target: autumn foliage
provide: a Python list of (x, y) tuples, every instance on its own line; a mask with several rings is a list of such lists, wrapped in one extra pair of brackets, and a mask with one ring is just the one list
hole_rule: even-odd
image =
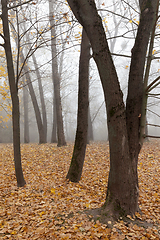
[(158, 232), (160, 224), (160, 213), (159, 209), (160, 203), (160, 141), (155, 142), (145, 143), (139, 157), (139, 166), (138, 164), (140, 193), (139, 204), (143, 215), (137, 213), (135, 218), (128, 216), (129, 221), (121, 220), (114, 223), (111, 220), (103, 224), (98, 219), (94, 221), (91, 215), (87, 216), (84, 210), (101, 207), (105, 201), (106, 192), (109, 167), (109, 147), (107, 143), (95, 143), (88, 145), (85, 160), (82, 178), (79, 183), (73, 183), (66, 181), (65, 177), (68, 171), (73, 149), (73, 144), (59, 148), (54, 144), (50, 144), (40, 145), (36, 144), (22, 145), (22, 161), (25, 179), (28, 184), (22, 188), (16, 188), (16, 181), (14, 169), (13, 154), (13, 149), (11, 144), (1, 144), (0, 159), (0, 239), (107, 239), (160, 239), (160, 232)]

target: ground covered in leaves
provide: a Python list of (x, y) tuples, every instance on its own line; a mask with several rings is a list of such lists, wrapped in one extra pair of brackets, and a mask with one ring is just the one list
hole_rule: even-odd
[(139, 204), (143, 214), (141, 216), (137, 213), (137, 218), (149, 224), (147, 226), (139, 225), (137, 221), (129, 216), (130, 222), (121, 220), (115, 223), (109, 221), (103, 224), (98, 221), (94, 221), (91, 215), (87, 216), (84, 210), (101, 207), (104, 203), (105, 199), (109, 169), (109, 148), (107, 143), (93, 143), (87, 146), (87, 150), (82, 178), (79, 183), (75, 183), (67, 182), (65, 178), (70, 162), (73, 148), (72, 144), (59, 148), (54, 144), (46, 144), (42, 145), (34, 144), (24, 144), (21, 146), (22, 152), (22, 161), (25, 179), (28, 184), (22, 188), (16, 188), (16, 181), (14, 172), (13, 151), (11, 144), (0, 144), (0, 239), (61, 239), (144, 239), (160, 239), (160, 156), (160, 141), (145, 143), (140, 155), (138, 168), (139, 174), (139, 181), (140, 191)]

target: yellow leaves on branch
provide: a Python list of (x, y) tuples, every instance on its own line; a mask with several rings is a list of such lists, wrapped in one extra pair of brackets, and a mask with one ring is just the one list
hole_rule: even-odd
[[(121, 220), (115, 223), (110, 220), (104, 224), (97, 221), (93, 221), (91, 215), (87, 216), (83, 210), (101, 207), (105, 200), (109, 170), (109, 147), (107, 143), (93, 143), (87, 146), (85, 162), (81, 181), (78, 183), (71, 183), (65, 179), (71, 160), (73, 148), (71, 144), (65, 147), (59, 148), (54, 144), (47, 144), (43, 145), (33, 144), (21, 144), (22, 158), (22, 164), (27, 185), (23, 188), (17, 188), (16, 183), (13, 159), (13, 149), (11, 144), (1, 145), (0, 158), (0, 239), (87, 239), (117, 240), (134, 239), (159, 239), (158, 227), (160, 224), (160, 211), (159, 213), (160, 199), (160, 141), (155, 142), (145, 143), (144, 147), (141, 152), (138, 165), (140, 192), (139, 204), (143, 214), (136, 213), (134, 217), (128, 216), (130, 223), (127, 223)], [(135, 221), (135, 217), (148, 223), (147, 227), (140, 226)]]

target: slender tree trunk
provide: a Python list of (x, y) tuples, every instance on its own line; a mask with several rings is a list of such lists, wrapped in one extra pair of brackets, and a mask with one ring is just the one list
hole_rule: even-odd
[[(93, 51), (93, 56), (97, 65), (99, 72), (104, 92), (107, 114), (107, 119), (109, 135), (110, 157), (110, 169), (106, 201), (103, 207), (103, 211), (104, 213), (110, 210), (119, 218), (119, 215), (134, 214), (138, 209), (138, 199), (137, 172), (134, 165), (132, 155), (136, 156), (134, 161), (137, 163), (138, 156), (136, 151), (137, 144), (133, 143), (133, 149), (131, 145), (131, 139), (137, 140), (137, 136), (139, 131), (137, 122), (139, 114), (139, 104), (141, 104), (141, 98), (143, 82), (142, 83), (144, 66), (146, 56), (143, 52), (147, 49), (153, 18), (155, 5), (157, 6), (157, 0), (144, 0), (145, 4), (146, 4), (142, 14), (138, 32), (143, 29), (142, 36), (143, 41), (139, 40), (142, 47), (141, 54), (138, 53), (138, 42), (135, 43), (135, 46), (133, 50), (130, 78), (129, 84), (132, 84), (133, 88), (130, 85), (129, 88), (133, 90), (128, 92), (128, 101), (138, 95), (138, 99), (132, 105), (133, 109), (130, 107), (128, 111), (134, 112), (133, 116), (135, 120), (135, 131), (134, 138), (130, 136), (129, 122), (132, 122), (131, 115), (127, 115), (127, 124), (126, 121), (126, 111), (123, 99), (123, 95), (119, 83), (116, 71), (111, 56), (100, 16), (98, 14), (94, 1), (84, 0), (79, 1), (77, 0), (67, 0), (72, 10), (79, 21), (83, 26), (89, 38)], [(133, 64), (137, 53), (138, 55), (137, 61), (139, 64), (139, 69), (137, 62), (135, 72)], [(134, 87), (131, 80), (134, 75), (135, 80)], [(137, 32), (136, 41), (138, 41), (139, 36)], [(137, 89), (134, 92), (133, 89)]]
[(82, 172), (85, 155), (87, 140), (88, 117), (88, 109), (89, 101), (88, 97), (89, 79), (89, 70), (90, 48), (90, 44), (87, 36), (84, 29), (83, 30), (82, 34), (81, 51), (79, 65), (79, 82), (78, 103), (78, 107), (77, 124), (77, 128), (75, 142), (73, 154), (69, 170), (66, 178), (73, 182), (77, 182), (80, 180)]
[[(148, 126), (147, 123), (148, 125), (147, 119), (146, 117), (145, 126), (145, 135), (148, 135)], [(149, 137), (146, 137), (145, 140), (145, 142), (149, 142)]]
[(157, 9), (156, 13), (154, 17), (154, 27), (152, 28), (152, 32), (151, 36), (150, 41), (148, 52), (148, 54), (145, 71), (144, 78), (144, 87), (143, 92), (142, 105), (142, 109), (140, 121), (140, 141), (139, 139), (140, 145), (143, 145), (144, 140), (148, 140), (145, 138), (144, 137), (145, 131), (147, 127), (146, 122), (146, 112), (147, 108), (148, 94), (147, 87), (148, 89), (148, 82), (150, 71), (152, 59), (154, 43), (156, 27), (157, 27), (158, 14), (159, 10), (159, 4), (157, 4)]
[(53, 99), (53, 123), (52, 132), (51, 139), (51, 143), (57, 143), (57, 123), (56, 112), (56, 108), (55, 99)]
[[(24, 69), (27, 82), (32, 102), (35, 113), (36, 120), (38, 128), (39, 136), (39, 142), (40, 144), (45, 143), (46, 143), (45, 135), (43, 125), (40, 111), (37, 100), (33, 87), (29, 72), (29, 70), (27, 66), (24, 66)], [(24, 59), (22, 52), (21, 54), (21, 59), (23, 63)]]
[[(32, 83), (31, 78), (29, 72), (28, 66), (25, 64), (23, 68), (25, 73), (26, 78), (32, 102), (35, 113), (36, 120), (38, 129), (39, 137), (39, 142), (40, 144), (45, 143), (46, 143), (45, 134), (42, 120), (40, 111), (36, 97)], [(25, 59), (22, 50), (20, 55), (21, 61), (22, 65), (25, 61)], [(13, 28), (13, 32), (16, 44), (17, 44), (18, 47), (18, 44), (17, 37), (14, 29)]]
[(23, 97), (24, 113), (24, 143), (29, 143), (29, 127), (28, 112), (28, 92), (26, 86), (24, 86), (23, 89)]
[[(54, 1), (49, 0), (49, 15), (50, 25), (52, 26), (51, 31), (51, 42), (52, 60), (52, 76), (54, 88), (54, 98), (56, 106), (57, 127), (58, 146), (62, 146), (66, 145), (66, 143), (64, 133), (63, 118), (62, 113), (62, 109), (60, 91), (60, 76), (58, 70), (58, 61), (57, 57), (56, 40), (56, 34), (54, 16), (53, 18)], [(54, 125), (53, 126), (54, 128)]]
[(39, 136), (39, 142), (40, 144), (45, 143), (46, 143), (45, 135), (42, 121), (41, 116), (40, 110), (38, 104), (35, 93), (33, 87), (31, 80), (30, 75), (28, 71), (28, 68), (24, 67), (26, 77), (29, 90), (33, 106), (35, 113), (36, 120), (38, 128)]
[(47, 120), (46, 107), (44, 97), (43, 89), (42, 85), (42, 81), (41, 76), (39, 71), (38, 66), (35, 55), (33, 53), (32, 55), (33, 60), (35, 67), (35, 69), (38, 81), (39, 90), (40, 96), (41, 105), (42, 113), (43, 122), (44, 134), (44, 141), (47, 142)]
[(18, 82), (16, 83), (15, 75), (14, 70), (12, 53), (10, 39), (9, 25), (8, 14), (7, 1), (5, 0), (1, 0), (2, 8), (2, 14), (1, 16), (3, 24), (3, 33), (5, 38), (5, 42), (4, 45), (7, 63), (7, 67), (9, 83), (11, 95), (12, 105), (12, 115), (13, 133), (13, 137), (14, 157), (15, 170), (17, 182), (17, 186), (20, 187), (24, 186), (26, 183), (24, 179), (21, 162), (20, 140), (20, 117), (19, 108), (18, 87)]
[(129, 76), (128, 91), (127, 101), (126, 108), (126, 117), (128, 137), (129, 144), (130, 156), (133, 166), (134, 173), (137, 183), (137, 189), (138, 187), (138, 176), (137, 172), (138, 156), (141, 148), (140, 139), (140, 122), (142, 110), (142, 100), (144, 89), (144, 71), (146, 58), (146, 54), (148, 46), (150, 36), (153, 26), (153, 22), (157, 7), (157, 0), (152, 1), (154, 5), (150, 4), (148, 8), (149, 0), (144, 0), (142, 7), (140, 4), (141, 10), (140, 21), (137, 34), (135, 41), (134, 47), (132, 49), (132, 54), (130, 70)]
[(90, 107), (88, 107), (88, 138), (87, 142), (89, 145), (89, 142), (94, 140), (93, 133), (93, 129), (92, 122), (91, 118)]

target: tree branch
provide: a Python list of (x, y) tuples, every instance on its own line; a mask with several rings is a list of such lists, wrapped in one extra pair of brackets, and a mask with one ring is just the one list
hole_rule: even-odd
[(29, 0), (23, 3), (18, 4), (14, 6), (8, 7), (8, 10), (10, 10), (18, 7), (31, 2), (34, 0)]
[(0, 37), (2, 37), (5, 41), (5, 39), (4, 35), (0, 33)]
[[(131, 19), (127, 17), (123, 16), (122, 15), (106, 9), (98, 9), (98, 11), (101, 11), (108, 12), (115, 15), (127, 20), (130, 21)], [(137, 27), (139, 25), (134, 21), (132, 19), (133, 25), (134, 23)]]
[(1, 47), (5, 48), (4, 44), (0, 44)]
[(146, 91), (147, 93), (153, 89), (154, 88), (150, 88), (160, 79), (160, 76), (158, 77), (150, 84), (149, 85), (146, 89)]
[(160, 127), (160, 125), (152, 124), (147, 124), (147, 125), (156, 127)]
[(148, 135), (144, 135), (144, 138), (148, 138), (146, 137), (153, 138), (160, 138), (160, 136), (156, 136)]

